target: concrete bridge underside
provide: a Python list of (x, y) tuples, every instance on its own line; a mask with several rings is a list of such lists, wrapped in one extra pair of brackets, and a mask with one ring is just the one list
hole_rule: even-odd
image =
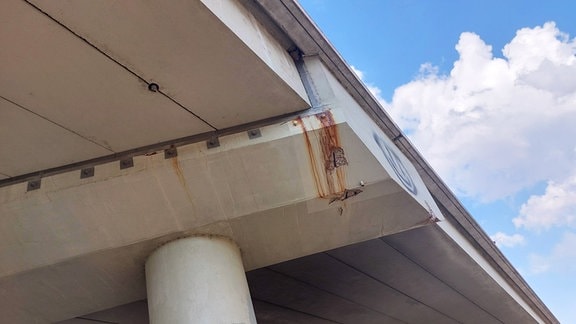
[[(435, 226), (429, 226), (328, 251), (249, 271), (247, 276), (258, 323), (501, 323), (532, 322), (531, 317), (520, 309), (509, 295), (483, 271), (479, 271), (474, 261)], [(105, 323), (148, 323), (147, 303), (145, 299), (135, 302), (61, 322), (61, 324), (89, 324), (96, 320)], [(135, 266), (132, 273), (123, 278), (131, 278), (124, 286), (138, 288), (134, 295), (145, 296), (144, 279), (139, 268)]]
[[(558, 323), (553, 316), (428, 165), (294, 0), (196, 0), (108, 2), (84, 1), (7, 0), (0, 11), (0, 314), (6, 323), (149, 323), (148, 302), (157, 272), (144, 264), (166, 247), (203, 238), (227, 241), (238, 256), (237, 268), (246, 276), (252, 302), (247, 314), (264, 323)], [(196, 291), (185, 292), (186, 302), (211, 306), (227, 298), (208, 300)]]

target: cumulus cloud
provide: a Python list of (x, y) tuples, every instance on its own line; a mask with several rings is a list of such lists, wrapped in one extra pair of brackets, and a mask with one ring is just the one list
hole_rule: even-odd
[(361, 70), (357, 68), (353, 65), (351, 65), (351, 68), (354, 73), (359, 79), (364, 80), (364, 72)]
[(565, 226), (576, 227), (576, 176), (572, 176), (562, 183), (549, 182), (543, 195), (534, 195), (529, 198), (527, 202), (523, 204), (520, 210), (520, 215), (513, 220), (515, 226), (537, 231), (549, 229), (552, 227)]
[(370, 92), (374, 97), (374, 98), (378, 100), (381, 105), (387, 110), (389, 105), (383, 97), (382, 97), (381, 93), (381, 89), (379, 88), (373, 84), (366, 82), (365, 77), (365, 72), (359, 69), (352, 65), (351, 66), (352, 70), (360, 80), (364, 81), (364, 83)]
[(576, 40), (563, 33), (552, 23), (547, 23), (542, 26), (520, 29), (502, 51), (502, 57), (494, 57), (491, 48), (475, 33), (462, 33), (456, 47), (459, 57), (449, 74), (441, 74), (433, 65), (423, 64), (419, 75), (415, 80), (396, 89), (392, 101), (387, 108), (389, 112), (431, 164), (458, 194), (486, 201), (505, 198), (544, 181), (560, 183), (566, 174), (576, 173), (575, 167), (576, 153)]
[(506, 247), (514, 247), (516, 246), (525, 244), (525, 239), (522, 235), (518, 234), (509, 235), (502, 232), (498, 232), (495, 234), (490, 236), (490, 238), (497, 244), (495, 245)]
[(576, 271), (576, 249), (574, 248), (576, 245), (576, 234), (571, 232), (565, 233), (560, 241), (552, 250), (548, 255), (541, 255), (535, 254), (530, 256), (530, 263), (531, 273), (536, 274), (547, 272), (556, 272), (567, 273)]

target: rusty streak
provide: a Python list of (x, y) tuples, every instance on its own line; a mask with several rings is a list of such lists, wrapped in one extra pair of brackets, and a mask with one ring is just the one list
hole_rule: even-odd
[(175, 157), (171, 159), (172, 161), (172, 166), (177, 176), (179, 181), (183, 187), (190, 202), (192, 203), (193, 201), (192, 195), (188, 187), (182, 170), (179, 163), (178, 158), (179, 157)]
[[(347, 164), (341, 144), (337, 126), (330, 111), (326, 111), (315, 116), (323, 126), (319, 131), (320, 145), (323, 155), (325, 168), (324, 169), (329, 192), (331, 195), (340, 193), (344, 191), (346, 185), (344, 169), (339, 166), (347, 165)], [(334, 169), (336, 172), (336, 179), (334, 179)], [(337, 151), (339, 158), (337, 159), (336, 155)]]
[(316, 160), (313, 147), (312, 146), (307, 129), (302, 120), (300, 116), (297, 119), (298, 124), (301, 126), (306, 144), (306, 146), (308, 153), (310, 164), (313, 175), (314, 180), (317, 190), (319, 197), (324, 198), (326, 195), (323, 190), (323, 187), (321, 182), (319, 173), (315, 162)]
[[(312, 142), (310, 136), (310, 132), (306, 128), (302, 120), (299, 117), (298, 121), (302, 128), (311, 165), (312, 172), (319, 197), (326, 198), (338, 196), (345, 191), (346, 181), (344, 168), (341, 167), (348, 164), (341, 144), (337, 126), (330, 111), (326, 111), (314, 116), (319, 120), (322, 126), (316, 132), (316, 141)], [(316, 154), (317, 146), (322, 154)], [(323, 158), (318, 160), (319, 155)]]

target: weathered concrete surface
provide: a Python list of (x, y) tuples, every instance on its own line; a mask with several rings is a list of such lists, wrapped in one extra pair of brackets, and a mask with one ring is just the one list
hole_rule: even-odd
[[(95, 177), (81, 179), (76, 172), (43, 178), (41, 189), (26, 192), (26, 184), (0, 188), (1, 237), (0, 288), (5, 292), (0, 303), (2, 314), (16, 322), (60, 320), (144, 298), (142, 287), (138, 286), (145, 256), (165, 240), (197, 233), (226, 235), (237, 242), (243, 251), (243, 260), (247, 269), (253, 269), (302, 256), (428, 224), (430, 212), (390, 176), (384, 167), (346, 124), (336, 116), (331, 131), (338, 132), (341, 147), (346, 155), (347, 163), (316, 178), (313, 172), (329, 168), (322, 154), (323, 125), (319, 116), (312, 115), (294, 121), (262, 128), (262, 137), (251, 140), (243, 133), (220, 138), (220, 148), (209, 149), (202, 143), (179, 147), (177, 158), (167, 159), (161, 154), (134, 157), (134, 167), (121, 170), (116, 162), (95, 167)], [(59, 307), (43, 302), (54, 295), (61, 296), (55, 301)], [(355, 195), (345, 196), (346, 189), (362, 190)], [(126, 277), (132, 277), (132, 288), (126, 287)], [(328, 178), (335, 180), (330, 186)]]
[(534, 316), (547, 323), (558, 323), (557, 319), (529, 286), (510, 262), (505, 257), (457, 198), (416, 149), (404, 136), (401, 130), (384, 110), (384, 108), (377, 98), (371, 94), (367, 87), (358, 77), (337, 51), (331, 44), (297, 2), (289, 0), (272, 1), (266, 0), (253, 0), (263, 8), (302, 51), (306, 55), (316, 55), (323, 62), (338, 81), (362, 108), (365, 113), (384, 131), (389, 138), (395, 138), (398, 146), (416, 167), (434, 197), (443, 207), (448, 221), (454, 222), (463, 239), (473, 244), (478, 253), (482, 254), (483, 264), (498, 273), (499, 281), (509, 288), (510, 293), (517, 295), (520, 302), (525, 304), (526, 309), (535, 314)]
[[(209, 8), (200, 1), (172, 1), (168, 7), (164, 3), (140, 1), (123, 2), (31, 1), (8, 0), (4, 2), (0, 17), (0, 89), (0, 147), (11, 154), (0, 154), (0, 174), (12, 177), (157, 143), (237, 125), (309, 108), (308, 100), (294, 63), (284, 48), (244, 9), (234, 1), (207, 1)], [(159, 92), (150, 92), (147, 85), (152, 82), (159, 84)]]
[[(78, 171), (43, 177), (41, 189), (26, 192), (26, 183), (0, 188), (0, 312), (8, 323), (53, 322), (140, 300), (145, 297), (143, 263), (153, 250), (170, 240), (196, 234), (220, 234), (234, 239), (242, 249), (245, 269), (255, 269), (342, 246), (339, 262), (348, 257), (346, 268), (313, 257), (289, 270), (271, 267), (263, 270), (263, 278), (274, 277), (269, 286), (302, 288), (317, 299), (303, 304), (285, 295), (279, 301), (273, 290), (258, 292), (270, 296), (266, 301), (256, 298), (255, 307), (271, 318), (353, 322), (373, 320), (379, 322), (408, 322), (431, 317), (437, 322), (466, 322), (469, 314), (483, 322), (530, 322), (546, 312), (545, 307), (533, 307), (538, 298), (525, 292), (515, 277), (493, 265), (502, 261), (487, 258), (482, 236), (471, 236), (467, 225), (458, 228), (442, 216), (434, 197), (444, 203), (449, 193), (437, 179), (426, 175), (426, 185), (417, 172), (432, 173), (420, 159), (416, 169), (400, 149), (413, 158), (418, 155), (383, 112), (365, 109), (371, 95), (347, 81), (352, 73), (322, 37), (291, 1), (259, 2), (266, 8), (277, 5), (270, 15), (305, 34), (288, 33), (307, 55), (300, 70), (307, 94), (286, 51), (249, 12), (230, 1), (176, 1), (173, 8), (159, 3), (142, 3), (133, 11), (123, 3), (98, 3), (8, 2), (3, 13), (0, 40), (8, 50), (0, 51), (3, 72), (0, 84), (7, 94), (1, 101), (2, 133), (27, 139), (28, 143), (0, 142), (13, 154), (0, 156), (0, 177), (6, 177), (170, 139), (301, 110), (308, 106), (308, 96), (315, 110), (261, 129), (262, 137), (250, 140), (245, 132), (220, 137), (220, 148), (207, 149), (204, 142), (178, 147), (178, 157), (164, 160), (163, 153), (134, 157), (134, 167), (120, 170), (118, 162), (96, 165), (94, 177), (80, 179)], [(408, 236), (406, 241), (363, 243), (376, 249), (358, 250), (348, 245), (436, 223), (434, 235)], [(324, 274), (298, 271), (300, 266), (326, 270), (337, 269), (325, 277), (352, 284), (338, 292), (322, 281)], [(378, 290), (375, 295), (354, 293), (355, 278)], [(389, 309), (371, 302), (382, 293), (394, 301)], [(103, 317), (126, 311), (122, 307), (100, 313)], [(150, 82), (160, 83), (160, 92), (146, 90)], [(465, 273), (465, 279), (455, 279), (454, 268)], [(453, 312), (445, 307), (448, 303), (460, 305)], [(449, 303), (436, 302), (436, 293)], [(433, 198), (426, 186), (436, 191)], [(502, 313), (511, 308), (510, 317)]]
[[(447, 324), (452, 323), (536, 323), (535, 319), (527, 312), (489, 275), (480, 269), (474, 260), (448, 237), (438, 226), (428, 226), (300, 258), (247, 272), (248, 280), (258, 323), (415, 323)], [(122, 323), (148, 323), (147, 312), (145, 300), (99, 312), (82, 316), (88, 319)], [(81, 319), (72, 319), (61, 324), (89, 324)], [(131, 322), (135, 318), (141, 322)]]
[(146, 277), (147, 301), (149, 313), (150, 323), (155, 324), (172, 323), (177, 324), (200, 323), (247, 323), (256, 324), (256, 320), (239, 248), (234, 242), (227, 238), (214, 236), (195, 236), (172, 241), (162, 246), (153, 252), (146, 262)]

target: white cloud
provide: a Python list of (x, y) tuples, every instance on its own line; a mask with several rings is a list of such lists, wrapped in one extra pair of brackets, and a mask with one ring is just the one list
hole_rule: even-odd
[(552, 250), (550, 254), (545, 256), (536, 254), (530, 256), (530, 261), (531, 273), (536, 274), (547, 272), (555, 272), (568, 273), (576, 271), (576, 234), (569, 232), (564, 234), (560, 241)]
[(516, 246), (525, 244), (525, 239), (522, 235), (518, 234), (509, 235), (502, 232), (498, 232), (495, 234), (490, 236), (490, 237), (498, 246), (509, 247), (514, 247)]
[(363, 81), (367, 88), (370, 92), (379, 102), (385, 109), (386, 110), (388, 110), (389, 105), (386, 101), (382, 96), (381, 93), (381, 89), (374, 85), (370, 83), (366, 82), (365, 76), (365, 72), (359, 69), (352, 65), (351, 64), (351, 68), (358, 78)]
[(549, 182), (544, 194), (531, 196), (526, 203), (523, 204), (520, 210), (520, 215), (513, 220), (516, 227), (523, 227), (527, 229), (539, 231), (548, 229), (555, 226), (576, 226), (576, 176), (572, 176), (562, 183)]
[(353, 65), (350, 66), (352, 70), (356, 75), (359, 79), (364, 80), (364, 72), (358, 69)]
[(440, 74), (436, 68), (429, 64), (422, 65), (418, 79), (396, 89), (388, 110), (395, 120), (409, 135), (411, 139), (431, 164), (458, 194), (488, 201), (507, 197), (543, 181), (561, 182), (564, 176), (575, 171), (576, 151), (576, 52), (576, 41), (559, 31), (553, 22), (539, 27), (521, 29), (503, 50), (503, 58), (493, 57), (491, 48), (478, 35), (471, 33), (462, 33), (456, 48), (460, 56), (449, 75)]

